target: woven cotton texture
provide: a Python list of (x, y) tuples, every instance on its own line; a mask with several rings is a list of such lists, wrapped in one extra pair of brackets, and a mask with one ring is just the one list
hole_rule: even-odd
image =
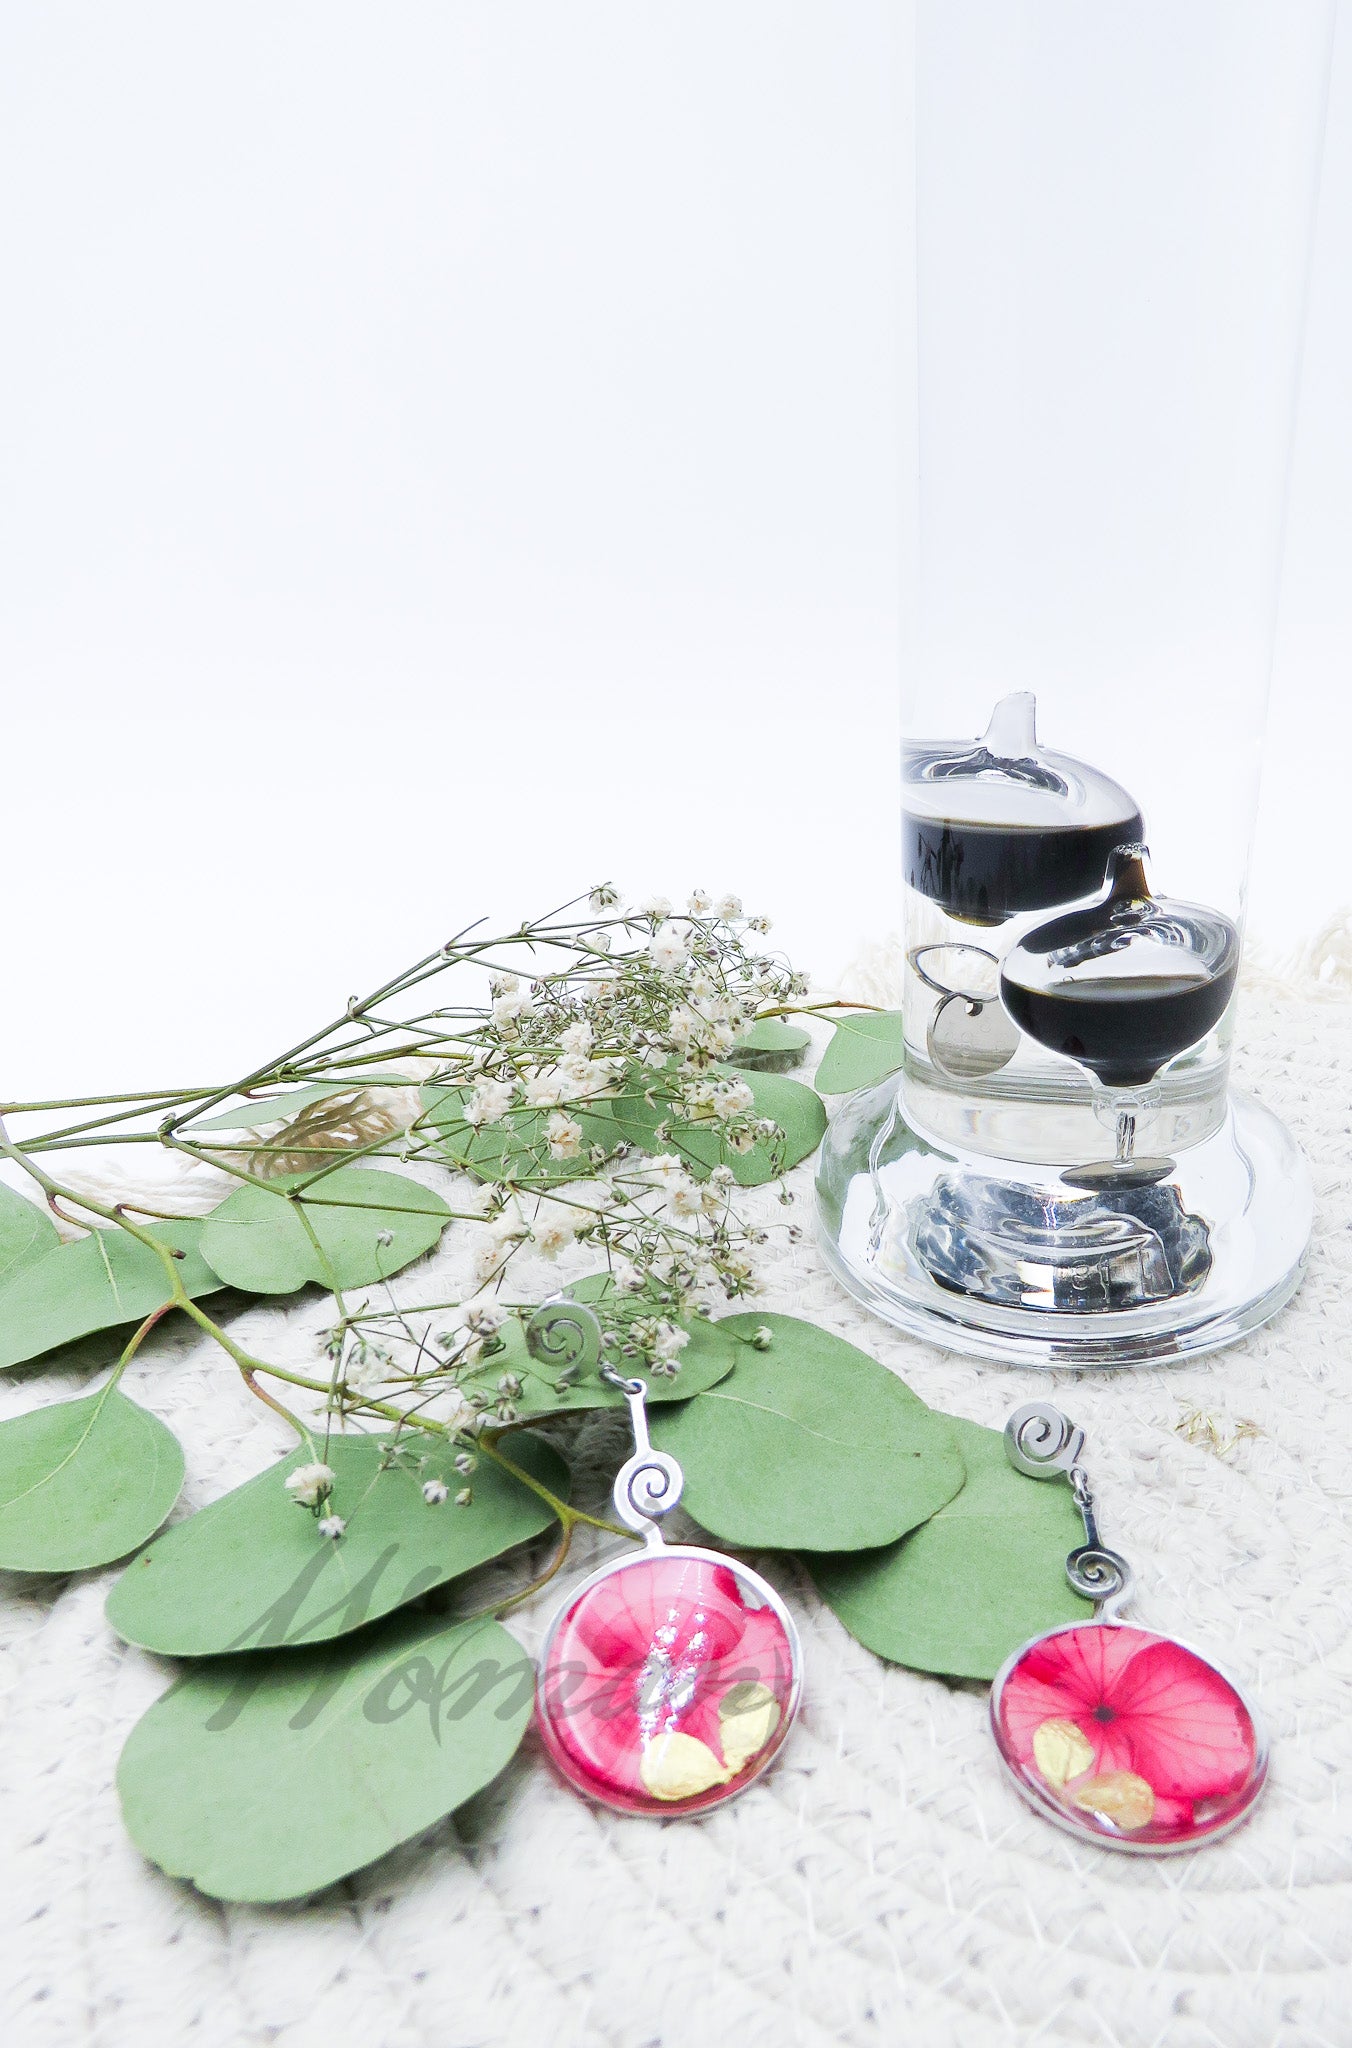
[[(1308, 1276), (1294, 1305), (1249, 1341), (1201, 1362), (1120, 1374), (1021, 1371), (982, 1365), (927, 1348), (868, 1319), (836, 1286), (809, 1244), (769, 1253), (766, 1307), (810, 1318), (875, 1353), (933, 1404), (996, 1426), (1017, 1402), (1048, 1395), (1085, 1425), (1105, 1536), (1138, 1570), (1136, 1619), (1212, 1650), (1259, 1699), (1273, 1742), (1272, 1779), (1252, 1821), (1218, 1845), (1164, 1862), (1118, 1857), (1062, 1836), (1026, 1808), (1002, 1777), (987, 1731), (985, 1691), (884, 1666), (847, 1635), (791, 1564), (757, 1557), (801, 1622), (808, 1674), (802, 1720), (773, 1770), (741, 1799), (700, 1819), (659, 1823), (596, 1811), (553, 1778), (532, 1735), (497, 1783), (453, 1818), (316, 1900), (281, 1909), (224, 1908), (147, 1866), (123, 1833), (112, 1778), (125, 1735), (171, 1677), (170, 1665), (119, 1645), (101, 1616), (113, 1571), (51, 1581), (10, 1576), (3, 1597), (5, 1728), (0, 1750), (8, 1894), (0, 1968), (8, 2038), (24, 2047), (373, 2048), (723, 2048), (1071, 2043), (1139, 2048), (1347, 2048), (1352, 2042), (1352, 1609), (1352, 1402), (1346, 1382), (1352, 1363), (1352, 1007), (1337, 960), (1313, 993), (1285, 993), (1269, 978), (1247, 989), (1235, 1077), (1289, 1121), (1312, 1160), (1318, 1209)], [(161, 1334), (125, 1384), (181, 1436), (189, 1465), (180, 1516), (250, 1476), (289, 1447), (282, 1426), (251, 1400), (217, 1350), (184, 1327)], [(243, 1316), (240, 1339), (262, 1355), (313, 1366), (330, 1307), (314, 1292)], [(466, 1268), (471, 1229), (452, 1230), (442, 1251), (398, 1283), (407, 1301), (442, 1299)], [(88, 1369), (66, 1364), (0, 1385), (0, 1415), (81, 1391)], [(582, 1481), (619, 1455), (609, 1422), (584, 1438)], [(811, 1168), (793, 1174), (799, 1222), (811, 1225)], [(509, 1623), (534, 1647), (552, 1602)], [(588, 1265), (582, 1256), (538, 1274), (542, 1287)], [(764, 1191), (765, 1220), (785, 1217)]]

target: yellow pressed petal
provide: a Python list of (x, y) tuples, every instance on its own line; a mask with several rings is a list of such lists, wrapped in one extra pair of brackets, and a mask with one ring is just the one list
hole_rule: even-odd
[(709, 1747), (697, 1738), (673, 1730), (656, 1735), (645, 1748), (640, 1765), (640, 1777), (645, 1789), (655, 1798), (674, 1802), (689, 1799), (727, 1781), (734, 1773), (722, 1765)]
[(1139, 1830), (1151, 1821), (1155, 1808), (1155, 1794), (1147, 1781), (1133, 1773), (1120, 1771), (1108, 1773), (1087, 1781), (1075, 1789), (1072, 1796), (1076, 1805), (1110, 1820), (1123, 1831)]
[(780, 1724), (781, 1710), (773, 1692), (760, 1682), (744, 1682), (732, 1686), (719, 1702), (720, 1738), (724, 1759), (730, 1774), (735, 1774), (766, 1747)]
[(1077, 1725), (1068, 1719), (1054, 1718), (1040, 1723), (1033, 1736), (1033, 1755), (1039, 1773), (1053, 1790), (1060, 1791), (1071, 1778), (1078, 1777), (1095, 1763), (1093, 1748)]

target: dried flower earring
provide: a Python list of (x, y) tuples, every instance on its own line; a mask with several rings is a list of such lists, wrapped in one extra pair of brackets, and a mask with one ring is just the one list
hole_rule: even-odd
[(1265, 1782), (1268, 1747), (1256, 1713), (1237, 1686), (1209, 1661), (1183, 1643), (1119, 1621), (1118, 1611), (1132, 1593), (1132, 1572), (1124, 1559), (1102, 1546), (1082, 1457), (1084, 1433), (1053, 1407), (1034, 1403), (1016, 1410), (1005, 1427), (1006, 1451), (1015, 1469), (1034, 1478), (1067, 1478), (1084, 1521), (1086, 1541), (1067, 1558), (1066, 1576), (1075, 1590), (1098, 1604), (1095, 1620), (1059, 1627), (1018, 1648), (994, 1680), (990, 1706), (992, 1730), (1002, 1760), (1024, 1797), (1055, 1824), (1106, 1847), (1156, 1854), (1193, 1848), (1231, 1829), (1248, 1814)]
[[(661, 1816), (700, 1813), (735, 1796), (762, 1774), (782, 1746), (799, 1706), (802, 1659), (795, 1625), (777, 1594), (757, 1573), (721, 1553), (693, 1546), (665, 1544), (657, 1524), (679, 1501), (683, 1478), (675, 1460), (651, 1446), (647, 1431), (645, 1382), (600, 1365), (600, 1377), (625, 1395), (633, 1431), (635, 1450), (617, 1475), (612, 1499), (617, 1517), (645, 1541), (644, 1551), (615, 1560), (593, 1573), (556, 1613), (548, 1629), (537, 1668), (537, 1719), (547, 1750), (559, 1770), (582, 1792), (618, 1810)], [(547, 1334), (555, 1354), (562, 1334), (556, 1307)], [(599, 1357), (599, 1324), (592, 1342)]]

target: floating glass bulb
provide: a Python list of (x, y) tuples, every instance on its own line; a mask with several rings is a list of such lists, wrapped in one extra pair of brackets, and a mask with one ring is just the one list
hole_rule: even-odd
[(1169, 1062), (1204, 1039), (1219, 1022), (1231, 999), (1238, 971), (1240, 944), (1237, 926), (1216, 910), (1151, 895), (1144, 867), (1146, 848), (1136, 843), (1116, 849), (1109, 862), (1107, 891), (1099, 902), (1039, 926), (1006, 956), (1001, 969), (1001, 999), (1014, 1024), (1048, 1049), (1089, 1069), (1116, 1129), (1117, 1157), (1062, 1176), (1076, 1186), (1146, 1182), (1164, 1177), (1173, 1162), (1134, 1158), (1135, 1127), (1143, 1104), (1140, 1094)]
[(903, 820), (904, 866), (908, 883), (961, 922), (994, 927), (1012, 916), (1074, 902), (1098, 890), (1113, 848), (1141, 838), (1144, 826), (1136, 803), (1124, 788), (1085, 762), (1041, 748), (1036, 737), (1036, 697), (1027, 691), (1009, 694), (997, 703), (984, 736), (976, 741), (930, 741), (906, 747), (903, 757)]

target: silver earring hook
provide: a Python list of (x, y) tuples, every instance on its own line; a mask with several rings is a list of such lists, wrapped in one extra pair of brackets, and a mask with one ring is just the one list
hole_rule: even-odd
[(612, 1497), (616, 1514), (626, 1527), (643, 1537), (648, 1547), (661, 1548), (663, 1540), (657, 1521), (677, 1506), (683, 1487), (683, 1475), (677, 1460), (651, 1446), (646, 1415), (647, 1384), (641, 1377), (627, 1378), (603, 1362), (599, 1377), (625, 1394), (636, 1449), (616, 1476)]
[(1007, 1419), (1003, 1436), (1009, 1463), (1023, 1475), (1041, 1479), (1067, 1478), (1084, 1526), (1085, 1542), (1067, 1555), (1066, 1579), (1074, 1591), (1096, 1604), (1096, 1620), (1114, 1620), (1132, 1596), (1135, 1576), (1125, 1558), (1103, 1544), (1097, 1524), (1095, 1502), (1081, 1459), (1085, 1442), (1085, 1432), (1049, 1403), (1026, 1403)]

